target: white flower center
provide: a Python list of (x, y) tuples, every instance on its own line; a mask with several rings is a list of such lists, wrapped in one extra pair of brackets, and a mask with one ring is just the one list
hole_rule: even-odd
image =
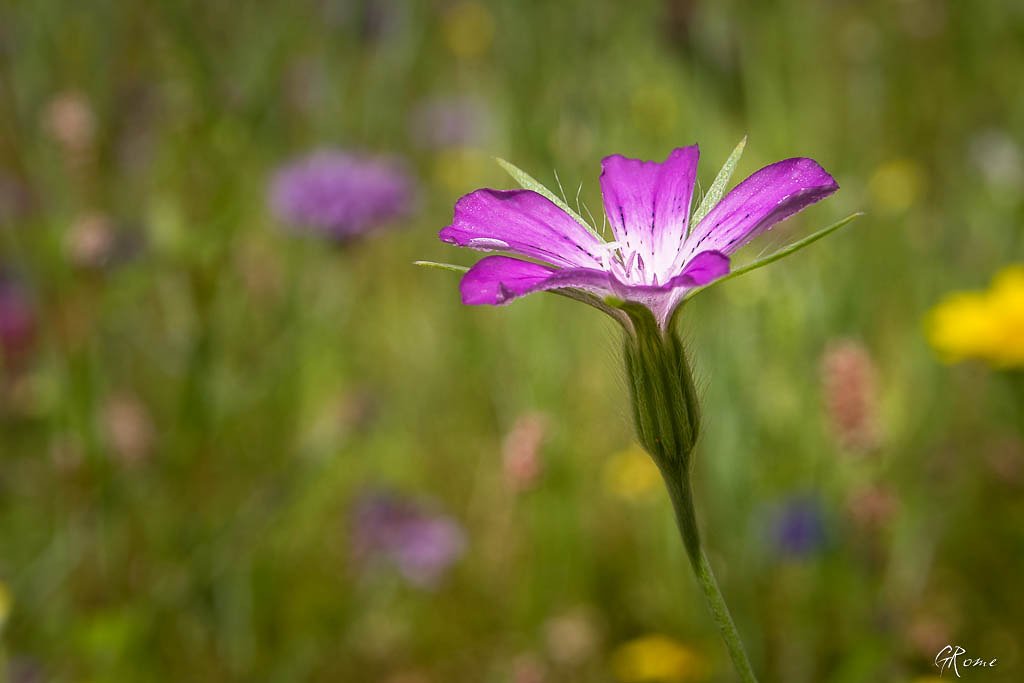
[(639, 285), (659, 285), (658, 274), (647, 269), (650, 265), (646, 263), (638, 251), (619, 241), (609, 241), (599, 245), (599, 257), (603, 268), (612, 274), (623, 283)]

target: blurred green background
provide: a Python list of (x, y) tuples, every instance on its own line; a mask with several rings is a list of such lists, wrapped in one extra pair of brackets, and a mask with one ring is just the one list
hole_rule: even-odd
[[(926, 344), (922, 317), (947, 291), (983, 287), (998, 268), (1023, 257), (1024, 6), (1015, 0), (964, 3), (942, 0), (449, 2), (386, 0), (246, 3), (13, 1), (0, 6), (0, 267), (13, 294), (0, 393), (0, 673), (11, 681), (364, 681), (380, 683), (730, 681), (734, 675), (690, 575), (666, 499), (633, 444), (616, 327), (595, 311), (556, 296), (535, 296), (502, 309), (462, 307), (454, 274), (413, 267), (416, 258), (470, 264), (477, 257), (437, 241), (458, 196), (481, 186), (513, 187), (490, 157), (503, 156), (554, 187), (555, 175), (599, 217), (599, 159), (611, 152), (661, 160), (673, 147), (700, 142), (704, 188), (742, 135), (751, 137), (734, 181), (781, 157), (813, 156), (837, 178), (842, 190), (750, 246), (740, 262), (860, 209), (869, 215), (788, 260), (708, 291), (690, 303), (681, 320), (705, 398), (705, 427), (697, 460), (698, 508), (711, 560), (763, 681), (913, 681), (938, 675), (934, 655), (948, 643), (999, 665), (963, 674), (981, 682), (1023, 680), (1024, 448), (1013, 375), (976, 364), (942, 365)], [(418, 184), (416, 210), (384, 231), (344, 244), (293, 235), (268, 210), (267, 188), (276, 167), (310, 151), (329, 147), (401, 157)], [(362, 531), (356, 509), (373, 491), (462, 529), (464, 547), (429, 587), (406, 580), (393, 556), (370, 562), (352, 546)], [(459, 109), (451, 136), (429, 112)]]

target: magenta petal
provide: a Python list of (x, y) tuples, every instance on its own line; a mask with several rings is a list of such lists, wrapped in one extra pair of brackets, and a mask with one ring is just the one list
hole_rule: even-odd
[(616, 240), (643, 258), (648, 267), (662, 273), (672, 262), (686, 234), (699, 156), (698, 145), (673, 150), (663, 163), (644, 161), (613, 155), (603, 159), (600, 181), (605, 209)]
[(750, 176), (737, 186), (708, 213), (687, 239), (683, 252), (687, 258), (701, 251), (714, 250), (730, 254), (772, 226), (836, 191), (839, 185), (816, 161), (806, 158), (794, 158), (777, 162), (761, 169)]
[(722, 252), (714, 251), (705, 251), (698, 254), (687, 263), (682, 273), (669, 283), (685, 278), (680, 284), (687, 286), (702, 286), (729, 273), (730, 267), (730, 258)]
[(601, 244), (598, 238), (550, 201), (537, 193), (525, 190), (503, 191), (482, 189), (464, 196), (456, 204), (453, 222), (438, 234), (443, 241), (459, 246), (488, 251), (500, 250), (513, 252), (567, 267), (600, 268), (601, 262), (599, 256)]
[(640, 303), (651, 309), (659, 323), (664, 326), (673, 312), (688, 290), (704, 285), (729, 273), (729, 257), (716, 251), (705, 251), (691, 259), (682, 272), (661, 285), (639, 285), (624, 283), (616, 279), (612, 279), (612, 289), (615, 294), (625, 300)]
[(565, 288), (582, 289), (601, 295), (610, 293), (609, 279), (606, 273), (590, 269), (556, 269), (543, 265), (505, 256), (489, 256), (476, 263), (462, 278), (460, 288), (463, 303), (470, 305), (499, 305), (533, 292)]

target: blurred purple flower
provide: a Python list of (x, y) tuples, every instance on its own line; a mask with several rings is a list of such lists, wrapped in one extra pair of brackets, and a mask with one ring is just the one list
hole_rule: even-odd
[(36, 312), (26, 290), (18, 280), (0, 270), (0, 359), (5, 367), (17, 367), (29, 353), (35, 339), (37, 324)]
[(270, 186), (270, 206), (279, 220), (340, 241), (359, 237), (405, 215), (410, 211), (413, 199), (413, 180), (396, 160), (384, 157), (360, 156), (337, 150), (324, 150), (306, 157), (284, 167), (277, 172)]
[(805, 557), (813, 554), (824, 547), (826, 540), (826, 533), (824, 515), (821, 505), (816, 499), (799, 496), (787, 500), (777, 507), (770, 516), (770, 539), (776, 550), (781, 556), (796, 557)]
[(353, 553), (358, 562), (365, 564), (377, 561), (383, 561), (393, 565), (406, 580), (419, 588), (430, 588), (436, 586), (449, 568), (462, 554), (465, 548), (465, 535), (460, 526), (449, 517), (432, 513), (416, 502), (387, 492), (374, 492), (364, 496), (356, 502), (353, 517)]
[(416, 144), (423, 148), (438, 149), (455, 147), (474, 146), (489, 134), (489, 115), (481, 103), (469, 97), (462, 96), (444, 97), (440, 96), (422, 101), (414, 108), (410, 123), (411, 134)]

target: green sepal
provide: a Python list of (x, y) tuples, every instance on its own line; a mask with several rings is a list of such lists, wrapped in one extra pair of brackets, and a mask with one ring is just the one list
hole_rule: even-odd
[(691, 454), (699, 434), (700, 416), (697, 392), (681, 340), (675, 331), (661, 329), (649, 308), (633, 302), (624, 302), (619, 308), (627, 314), (632, 322), (633, 331), (625, 336), (624, 353), (634, 421), (638, 440), (663, 472), (688, 473), (691, 465)]
[(691, 232), (721, 199), (732, 175), (742, 156), (748, 138), (745, 136), (736, 146), (717, 175), (692, 216), (689, 224)]
[(700, 292), (710, 287), (758, 269), (788, 256), (804, 248), (843, 227), (864, 214), (861, 212), (857, 212), (821, 229), (766, 256), (733, 270), (726, 275), (704, 286), (689, 291), (684, 300), (688, 300)]
[(451, 264), (420, 260), (414, 262), (414, 265), (460, 273), (464, 273), (468, 271), (468, 267)]
[(604, 303), (610, 307), (622, 309), (626, 303), (625, 300), (618, 297), (612, 296), (606, 296), (603, 300)]

